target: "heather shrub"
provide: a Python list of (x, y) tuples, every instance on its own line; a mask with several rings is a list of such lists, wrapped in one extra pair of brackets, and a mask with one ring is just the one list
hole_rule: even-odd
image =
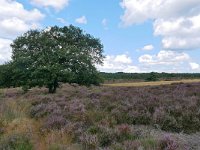
[(9, 89), (5, 91), (4, 92), (4, 97), (9, 98), (15, 98), (21, 94), (22, 93), (18, 90), (14, 89)]
[(110, 127), (100, 125), (99, 127), (101, 132), (98, 134), (99, 146), (102, 147), (107, 147), (111, 145), (111, 144), (117, 140), (117, 135), (118, 137), (116, 130), (112, 129), (114, 128), (108, 128)]
[(35, 106), (32, 106), (30, 110), (30, 116), (33, 117), (39, 118), (40, 117), (47, 115), (48, 113), (50, 113), (45, 111), (46, 105), (42, 103)]
[(86, 150), (90, 150), (91, 149), (92, 150), (97, 148), (99, 140), (98, 142), (98, 139), (96, 135), (93, 135), (85, 133), (84, 134), (80, 136), (80, 140), (84, 149)]
[(108, 114), (104, 115), (104, 117), (100, 122), (99, 120), (99, 124), (101, 124), (101, 125), (113, 128), (117, 123), (116, 119), (112, 116)]
[(48, 116), (44, 124), (44, 128), (51, 130), (52, 129), (60, 129), (66, 125), (67, 123), (67, 121), (63, 116), (59, 115), (60, 116), (56, 115), (52, 115)]
[(101, 132), (100, 128), (97, 126), (90, 126), (87, 130), (88, 133), (93, 134), (97, 134)]
[[(2, 118), (0, 118), (0, 137), (4, 133), (4, 128), (5, 128), (4, 120)], [(1, 116), (0, 116), (1, 117)]]
[(139, 150), (137, 149), (141, 148), (141, 144), (140, 141), (126, 141), (124, 142), (123, 143), (123, 149), (126, 150)]
[(46, 95), (37, 95), (33, 97), (32, 95), (28, 95), (29, 93), (27, 93), (27, 95), (32, 97), (30, 98), (34, 100), (31, 101), (31, 103), (33, 106), (43, 103), (44, 104), (51, 102), (55, 100), (53, 96), (51, 95), (52, 96)]
[(179, 132), (183, 129), (181, 125), (181, 122), (180, 124), (174, 116), (166, 115), (164, 118), (164, 122), (161, 124), (160, 125), (162, 130), (175, 132)]
[(75, 87), (69, 87), (69, 92), (67, 96), (59, 95), (60, 97), (38, 96), (38, 100), (34, 101), (30, 113), (32, 117), (39, 118), (54, 114), (62, 115), (69, 120), (77, 122), (79, 121), (84, 122), (85, 126), (93, 125), (96, 123), (100, 123), (108, 126), (113, 127), (117, 124), (153, 125), (155, 125), (161, 129), (166, 131), (181, 132), (181, 131), (188, 132), (194, 132), (200, 130), (199, 126), (200, 122), (198, 111), (200, 104), (199, 96), (197, 96), (199, 84), (172, 84), (174, 85), (169, 85), (150, 87), (103, 87), (95, 88)]
[(101, 147), (103, 147), (110, 146), (113, 141), (113, 137), (114, 138), (112, 134), (112, 133), (107, 132), (103, 132), (99, 135), (98, 139), (99, 137), (99, 143)]
[(178, 143), (168, 135), (166, 135), (160, 140), (159, 145), (162, 150), (177, 150), (178, 148)]
[(195, 115), (191, 113), (192, 114), (187, 114), (183, 115), (181, 119), (183, 120), (182, 123), (182, 127), (186, 132), (191, 133), (195, 132), (200, 130), (200, 115)]
[[(174, 150), (178, 144), (170, 137), (164, 137), (160, 139), (157, 135), (157, 132), (162, 135), (163, 131), (159, 130), (174, 132), (193, 133), (200, 131), (200, 117), (199, 113), (200, 101), (200, 89), (200, 84), (178, 84), (158, 86), (148, 87), (91, 87), (87, 88), (78, 86), (74, 87), (68, 85), (56, 94), (50, 96), (45, 94), (44, 92), (37, 95), (37, 91), (32, 90), (25, 94), (19, 96), (18, 99), (31, 99), (31, 107), (29, 111), (30, 121), (37, 122), (39, 124), (33, 124), (44, 136), (45, 140), (52, 144), (49, 148), (56, 149), (61, 149), (68, 144), (66, 144), (67, 139), (72, 143), (79, 143), (83, 149), (116, 150), (142, 149), (149, 150), (153, 149)], [(7, 124), (13, 121), (16, 117), (20, 117), (22, 115), (17, 111), (27, 107), (22, 111), (24, 112), (28, 109), (27, 100), (24, 104), (9, 100), (6, 103), (2, 102), (0, 106), (0, 137), (4, 137), (8, 130), (4, 130)], [(7, 127), (12, 129), (14, 125)], [(28, 117), (27, 114), (21, 117)], [(59, 137), (57, 133), (59, 133), (62, 132)], [(32, 125), (29, 130), (32, 131)], [(35, 95), (33, 97), (30, 93)], [(178, 136), (180, 134), (174, 134)]]
[(96, 124), (94, 123), (102, 121), (105, 117), (106, 116), (108, 115), (107, 112), (103, 111), (94, 110), (90, 111), (92, 110), (87, 110), (85, 113), (86, 120), (88, 124)]
[(147, 125), (151, 123), (151, 118), (152, 120), (151, 116), (152, 117), (150, 113), (147, 111), (143, 110), (141, 111), (133, 111), (129, 112), (129, 116), (131, 120), (132, 124), (140, 124)]
[(50, 102), (48, 103), (42, 103), (35, 105), (30, 108), (30, 116), (36, 118), (40, 118), (48, 115), (54, 113), (58, 113), (58, 111), (61, 115), (61, 110), (59, 106), (54, 102)]
[(0, 141), (0, 149), (3, 150), (32, 150), (33, 148), (33, 146), (28, 137), (29, 136), (17, 134), (13, 134), (15, 135), (11, 135), (7, 137), (2, 138)]
[(78, 99), (74, 99), (76, 100), (71, 100), (68, 105), (67, 105), (65, 109), (66, 113), (67, 116), (65, 117), (70, 117), (72, 119), (76, 121), (77, 120), (85, 120), (85, 107), (84, 103), (80, 100)]
[(118, 125), (115, 129), (116, 129), (117, 136), (116, 137), (118, 142), (122, 142), (128, 140), (134, 140), (138, 137), (132, 133), (131, 128), (129, 125), (125, 124), (120, 124), (122, 125)]

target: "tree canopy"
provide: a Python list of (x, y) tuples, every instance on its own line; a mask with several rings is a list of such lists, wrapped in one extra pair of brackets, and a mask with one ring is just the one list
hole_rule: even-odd
[[(27, 32), (15, 39), (11, 45), (12, 49), (12, 61), (7, 65), (12, 69), (12, 73), (11, 78), (13, 82), (8, 84), (3, 84), (6, 86), (13, 86), (15, 87), (22, 86), (26, 88), (29, 88), (37, 86), (47, 86), (49, 89), (49, 93), (55, 93), (60, 81), (61, 82), (76, 83), (83, 85), (87, 85), (94, 84), (96, 85), (100, 83), (100, 78), (99, 73), (95, 67), (96, 64), (102, 64), (103, 58), (104, 58), (103, 51), (103, 46), (99, 39), (95, 38), (89, 34), (85, 33), (84, 31), (77, 27), (71, 26), (60, 27), (56, 26), (47, 28), (41, 31), (37, 30), (31, 30)], [(7, 68), (5, 64), (4, 67), (5, 72)]]

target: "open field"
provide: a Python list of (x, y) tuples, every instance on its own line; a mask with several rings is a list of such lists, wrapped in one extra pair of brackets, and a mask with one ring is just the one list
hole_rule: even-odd
[(140, 149), (147, 150), (200, 150), (200, 83), (175, 83), (171, 85), (136, 87), (121, 87), (95, 86), (89, 87), (65, 84), (58, 90), (56, 94), (49, 94), (47, 89), (43, 88), (35, 88), (24, 94), (21, 89), (0, 89), (0, 149), (10, 150), (136, 150)]
[(148, 86), (154, 86), (163, 85), (167, 85), (175, 83), (191, 83), (200, 82), (200, 79), (183, 79), (185, 80), (170, 81), (161, 81), (145, 82), (140, 82), (120, 83), (106, 84), (102, 84), (105, 86), (120, 87), (133, 87)]

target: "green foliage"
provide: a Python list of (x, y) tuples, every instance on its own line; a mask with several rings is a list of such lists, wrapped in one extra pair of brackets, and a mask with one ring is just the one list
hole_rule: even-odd
[(7, 63), (3, 65), (0, 65), (0, 88), (5, 87), (9, 87), (14, 86), (14, 83), (12, 75), (13, 75), (13, 66), (9, 63)]
[(151, 72), (147, 78), (146, 77), (146, 81), (157, 81), (158, 79), (158, 78), (155, 72)]
[(0, 66), (2, 68), (0, 74), (0, 79), (3, 79), (0, 82), (0, 86), (4, 87), (8, 87), (12, 86), (16, 87), (23, 86), (23, 89), (27, 90), (32, 87), (38, 86), (40, 87), (44, 86), (48, 87), (50, 93), (54, 93), (59, 86), (59, 82), (76, 83), (83, 85), (89, 85), (93, 84), (98, 85), (101, 81), (99, 74), (95, 67), (96, 64), (101, 64), (104, 57), (102, 53), (103, 53), (103, 47), (99, 40), (88, 34), (87, 34), (80, 29), (71, 25), (71, 26), (61, 28), (56, 26), (39, 31), (37, 30), (32, 30), (25, 33), (21, 36), (14, 40), (11, 45), (12, 49), (12, 62), (9, 64)]
[[(112, 82), (118, 81), (117, 82), (121, 81), (122, 82), (132, 80), (140, 81), (144, 81), (152, 75), (152, 73), (123, 73), (125, 72), (109, 73), (101, 72), (101, 76), (102, 76), (104, 80)], [(200, 78), (200, 73), (163, 73), (165, 72), (161, 73), (154, 72), (154, 76), (155, 74), (158, 80), (171, 80), (188, 79), (196, 79)]]

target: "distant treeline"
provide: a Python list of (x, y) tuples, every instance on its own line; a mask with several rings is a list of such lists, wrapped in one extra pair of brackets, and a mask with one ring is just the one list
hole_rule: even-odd
[(200, 78), (200, 73), (163, 73), (165, 72), (161, 73), (154, 72), (148, 73), (123, 73), (125, 72), (109, 73), (101, 72), (101, 76), (103, 77), (105, 81), (120, 80), (135, 80), (148, 81), (165, 80), (171, 80), (188, 79), (195, 79)]

